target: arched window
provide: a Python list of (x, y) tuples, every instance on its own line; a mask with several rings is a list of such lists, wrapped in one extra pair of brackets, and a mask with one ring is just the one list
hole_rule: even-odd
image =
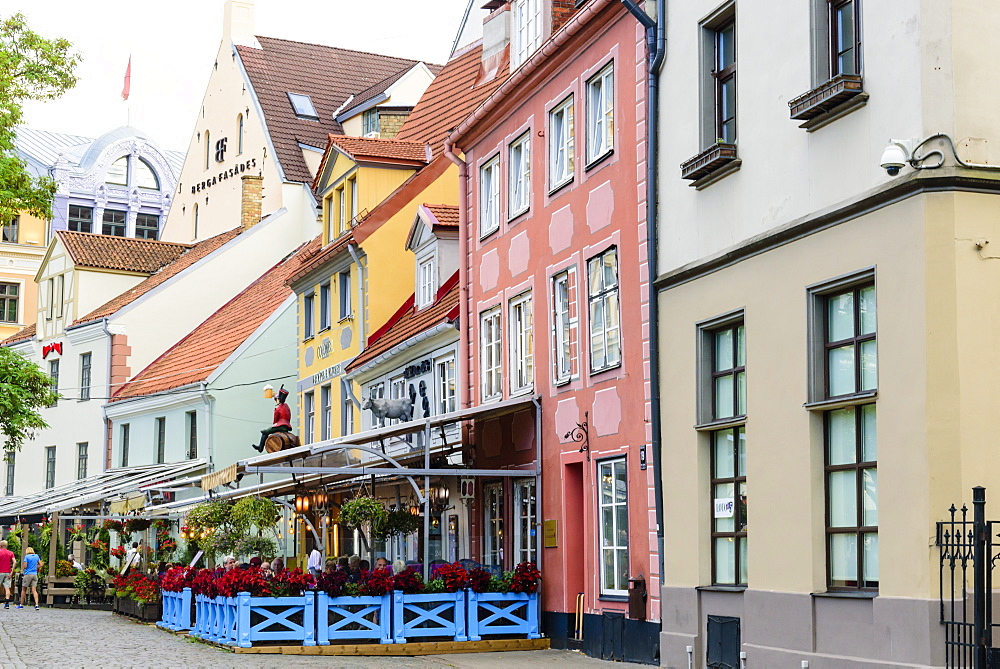
[(108, 168), (105, 181), (109, 184), (126, 186), (128, 173), (128, 156), (122, 156), (111, 164)]
[(199, 210), (199, 206), (196, 202), (193, 206), (193, 233), (192, 238), (197, 240), (198, 236), (198, 228)]
[(206, 170), (209, 169), (211, 152), (210, 134), (207, 129), (204, 134), (204, 146), (205, 168)]
[(135, 164), (135, 168), (133, 176), (134, 185), (144, 189), (156, 190), (160, 189), (159, 181), (155, 173), (147, 162), (142, 159), (138, 159)]
[(239, 114), (237, 118), (238, 130), (238, 155), (241, 155), (243, 153), (244, 145), (244, 119), (242, 114)]

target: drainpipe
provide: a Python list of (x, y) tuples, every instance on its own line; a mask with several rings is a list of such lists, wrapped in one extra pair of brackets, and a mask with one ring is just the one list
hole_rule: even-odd
[(208, 434), (207, 463), (207, 471), (211, 472), (215, 471), (214, 464), (215, 447), (214, 430), (214, 399), (209, 394), (207, 388), (207, 383), (203, 381), (201, 384), (201, 396), (205, 409), (207, 421), (206, 426)]
[[(468, 165), (464, 160), (454, 153), (454, 146), (450, 137), (444, 142), (444, 153), (459, 169), (459, 254), (460, 326), (459, 330), (460, 334), (459, 351), (468, 351), (469, 329), (469, 298), (467, 265), (468, 261)], [(463, 367), (464, 381), (459, 386), (459, 406), (463, 409), (468, 408), (470, 404), (469, 381), (471, 377), (470, 364), (461, 355), (457, 357)]]
[[(102, 472), (112, 468), (112, 441), (113, 437), (112, 433), (113, 425), (112, 421), (107, 417), (106, 403), (102, 409), (104, 416), (105, 427), (104, 432), (104, 466)], [(108, 317), (103, 317), (101, 327), (107, 342), (107, 358), (106, 362), (107, 370), (107, 398), (112, 397), (114, 390), (111, 385), (112, 379), (112, 354), (113, 350), (112, 341), (112, 335), (108, 328)]]
[(654, 489), (659, 582), (662, 590), (664, 579), (664, 522), (663, 518), (661, 436), (659, 362), (659, 351), (658, 347), (659, 327), (658, 291), (655, 287), (655, 280), (658, 274), (657, 239), (658, 213), (657, 201), (658, 191), (658, 171), (657, 167), (659, 107), (658, 91), (659, 87), (659, 74), (665, 54), (665, 0), (656, 0), (655, 21), (631, 0), (620, 0), (626, 8), (646, 29), (648, 59), (647, 81), (646, 158), (647, 168), (646, 181), (647, 185), (646, 200), (648, 291), (650, 370), (651, 445), (654, 476)]

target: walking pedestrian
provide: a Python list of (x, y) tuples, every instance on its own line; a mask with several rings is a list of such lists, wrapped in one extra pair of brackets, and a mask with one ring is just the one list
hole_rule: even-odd
[(307, 566), (308, 571), (312, 574), (314, 578), (318, 578), (322, 572), (322, 555), (314, 543), (312, 549), (308, 557)]
[(0, 584), (4, 589), (5, 593), (4, 602), (4, 609), (9, 609), (10, 601), (12, 597), (12, 578), (15, 559), (14, 553), (7, 549), (7, 541), (0, 541)]
[(39, 599), (37, 590), (38, 574), (38, 569), (43, 563), (39, 556), (35, 554), (34, 549), (29, 546), (26, 549), (22, 564), (22, 571), (23, 577), (20, 603), (16, 608), (23, 609), (28, 588), (32, 589), (31, 590), (35, 605), (35, 610), (39, 610)]

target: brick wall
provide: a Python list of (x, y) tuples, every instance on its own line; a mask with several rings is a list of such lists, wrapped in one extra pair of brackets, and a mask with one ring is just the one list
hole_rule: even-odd
[(408, 116), (409, 112), (391, 112), (379, 111), (379, 123), (380, 137), (384, 139), (394, 139), (398, 134), (403, 124)]
[(241, 214), (241, 227), (245, 230), (250, 228), (260, 222), (262, 210), (262, 200), (263, 180), (262, 176), (245, 175), (241, 177), (242, 181)]
[(564, 25), (575, 12), (577, 8), (577, 0), (551, 0), (551, 16), (552, 32), (554, 32)]

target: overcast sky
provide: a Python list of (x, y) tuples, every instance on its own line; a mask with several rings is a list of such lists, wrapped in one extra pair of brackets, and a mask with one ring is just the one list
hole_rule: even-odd
[[(0, 0), (0, 17), (23, 12), (31, 28), (46, 38), (61, 37), (69, 39), (84, 58), (77, 71), (79, 84), (58, 100), (25, 105), (25, 124), (33, 128), (96, 137), (129, 121), (129, 104), (121, 100), (124, 75), (130, 55), (132, 60), (131, 92), (132, 124), (146, 132), (164, 149), (183, 150), (187, 148), (221, 36), (224, 0)], [(255, 34), (445, 63), (468, 0), (432, 0), (426, 3), (409, 0), (255, 0)]]

